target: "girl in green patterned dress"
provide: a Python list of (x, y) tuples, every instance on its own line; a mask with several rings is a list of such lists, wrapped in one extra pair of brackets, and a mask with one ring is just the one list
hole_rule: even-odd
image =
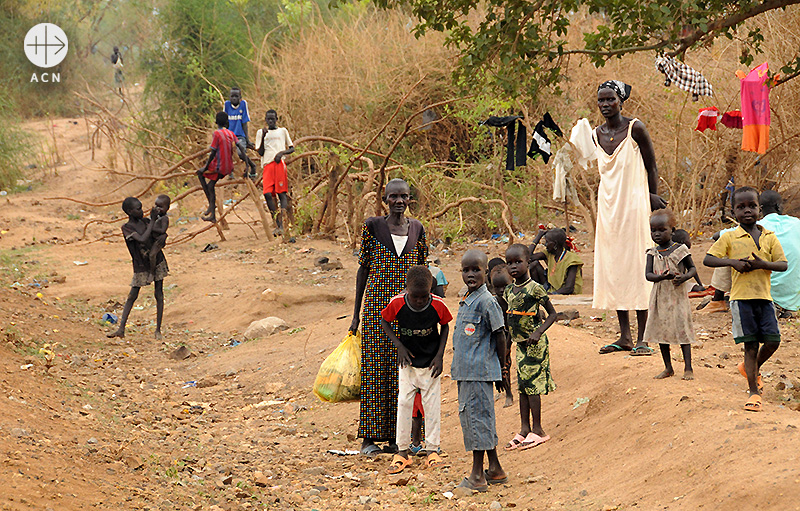
[[(518, 377), (521, 429), (507, 445), (506, 450), (525, 450), (541, 444), (550, 439), (541, 427), (541, 395), (546, 394), (555, 389), (550, 369), (548, 340), (545, 331), (556, 321), (556, 312), (543, 286), (530, 279), (528, 268), (529, 250), (527, 246), (515, 243), (506, 250), (507, 269), (514, 280), (505, 290), (503, 295), (508, 306), (507, 313), (507, 323), (510, 341), (517, 343), (516, 358), (518, 369)], [(539, 318), (539, 311), (542, 306), (548, 315), (542, 323)]]

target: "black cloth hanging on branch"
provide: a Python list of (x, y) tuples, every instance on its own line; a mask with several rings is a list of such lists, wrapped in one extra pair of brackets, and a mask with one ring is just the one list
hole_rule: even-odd
[(526, 152), (527, 136), (526, 126), (521, 122), (522, 116), (506, 116), (502, 117), (494, 116), (490, 116), (487, 120), (483, 121), (479, 124), (494, 127), (506, 127), (507, 135), (506, 170), (513, 171), (515, 167), (526, 166), (527, 162)]
[(542, 156), (544, 163), (547, 164), (551, 155), (551, 143), (545, 132), (545, 128), (550, 129), (557, 136), (562, 137), (563, 133), (558, 125), (554, 121), (548, 111), (543, 117), (543, 119), (537, 123), (534, 129), (530, 148), (527, 155), (533, 158), (538, 154)]

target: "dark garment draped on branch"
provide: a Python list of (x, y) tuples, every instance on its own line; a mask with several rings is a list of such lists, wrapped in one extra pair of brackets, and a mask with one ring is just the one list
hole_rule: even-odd
[[(515, 167), (526, 166), (526, 154), (527, 134), (525, 125), (521, 122), (522, 116), (507, 116), (501, 117), (495, 116), (491, 116), (487, 119), (479, 124), (494, 127), (507, 127), (507, 133), (506, 170), (513, 171)], [(519, 126), (517, 130), (517, 123)]]

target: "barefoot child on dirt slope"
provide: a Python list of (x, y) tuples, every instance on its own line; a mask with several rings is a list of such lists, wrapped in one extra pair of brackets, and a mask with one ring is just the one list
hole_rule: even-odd
[(652, 212), (650, 220), (650, 235), (657, 246), (647, 249), (646, 272), (646, 279), (654, 283), (649, 300), (648, 319), (644, 334), (645, 342), (658, 343), (666, 369), (654, 377), (662, 380), (674, 375), (670, 353), (670, 345), (680, 345), (684, 360), (684, 380), (694, 380), (691, 359), (691, 345), (695, 339), (692, 321), (690, 304), (685, 283), (696, 275), (696, 270), (687, 246), (673, 241), (676, 219), (671, 209), (662, 209)]
[(227, 129), (228, 123), (228, 116), (225, 112), (221, 111), (216, 114), (215, 122), (219, 128), (214, 132), (211, 145), (211, 150), (208, 161), (197, 173), (201, 186), (208, 201), (208, 207), (201, 219), (214, 223), (216, 219), (215, 214), (216, 194), (215, 187), (218, 180), (232, 173), (233, 169), (233, 161), (232, 157), (237, 139), (234, 133)]
[[(452, 316), (442, 299), (431, 294), (432, 275), (426, 266), (418, 265), (410, 268), (407, 275), (405, 292), (393, 298), (381, 314), (381, 327), (397, 349), (398, 357), (397, 444), (403, 447), (393, 457), (388, 473), (397, 475), (413, 463), (409, 453), (409, 445), (412, 438), (412, 410), (418, 390), (424, 409), (427, 459), (425, 463), (429, 469), (444, 465), (438, 453), (440, 442), (441, 375), (443, 366), (443, 356)], [(398, 336), (393, 332), (391, 324), (397, 320)]]
[[(505, 316), (508, 307), (503, 296), (504, 291), (507, 286), (511, 284), (513, 280), (508, 271), (505, 261), (500, 259), (501, 263), (497, 263), (492, 267), (492, 261), (490, 261), (489, 280), (487, 286), (495, 297)], [(511, 389), (511, 382), (510, 373), (512, 364), (511, 357), (511, 350), (507, 348), (501, 370), (503, 387), (506, 397), (503, 407), (506, 408), (513, 405), (513, 393)], [(508, 324), (506, 320), (505, 336), (508, 338)]]
[[(261, 161), (263, 172), (263, 193), (271, 214), (275, 219), (277, 227), (275, 234), (279, 235), (283, 234), (283, 221), (286, 217), (289, 209), (288, 198), (288, 182), (287, 169), (283, 157), (294, 152), (294, 146), (287, 129), (283, 127), (277, 127), (278, 116), (276, 110), (270, 109), (265, 113), (265, 120), (267, 127), (258, 131), (256, 135), (255, 147), (257, 152), (262, 157)], [(278, 213), (278, 208), (274, 195), (278, 196), (282, 213)]]
[[(541, 395), (548, 393), (556, 388), (551, 375), (549, 356), (549, 344), (545, 331), (555, 322), (557, 315), (544, 287), (531, 279), (528, 270), (528, 264), (530, 256), (528, 246), (521, 244), (513, 244), (506, 250), (506, 261), (508, 270), (514, 282), (506, 288), (503, 295), (508, 307), (506, 316), (509, 330), (509, 341), (517, 343), (516, 356), (518, 370), (519, 404), (521, 423), (521, 429), (506, 446), (504, 450), (529, 449), (542, 444), (550, 439), (541, 426)], [(542, 306), (548, 315), (544, 321), (540, 320), (539, 310)]]
[(150, 271), (154, 272), (157, 265), (158, 256), (162, 251), (166, 244), (167, 234), (166, 232), (169, 226), (169, 219), (167, 215), (170, 206), (171, 200), (169, 196), (161, 194), (156, 198), (153, 210), (156, 214), (156, 218), (153, 222), (151, 237), (144, 245), (144, 255), (149, 263)]
[(134, 274), (131, 284), (131, 288), (123, 312), (119, 327), (116, 331), (108, 334), (109, 338), (125, 336), (125, 326), (133, 305), (139, 294), (140, 287), (146, 286), (151, 283), (155, 283), (155, 296), (157, 308), (157, 317), (155, 335), (156, 340), (162, 340), (161, 327), (164, 305), (163, 280), (168, 274), (168, 267), (166, 259), (160, 250), (157, 255), (155, 271), (150, 271), (149, 262), (143, 255), (143, 246), (150, 239), (157, 215), (157, 208), (153, 208), (150, 219), (145, 219), (143, 214), (141, 201), (133, 197), (127, 197), (122, 204), (122, 209), (129, 217), (129, 221), (122, 226), (123, 235), (132, 260)]
[(709, 250), (704, 260), (705, 265), (711, 267), (731, 266), (732, 281), (730, 306), (733, 320), (732, 331), (736, 344), (744, 343), (745, 362), (739, 365), (739, 370), (747, 378), (750, 396), (743, 408), (748, 411), (761, 411), (762, 405), (761, 395), (763, 384), (760, 374), (760, 368), (776, 351), (780, 343), (780, 333), (770, 291), (770, 276), (772, 271), (787, 271), (787, 262), (782, 247), (774, 233), (756, 224), (759, 214), (758, 192), (750, 187), (741, 187), (732, 193), (731, 201), (734, 214), (740, 225), (733, 231), (723, 233)]
[[(495, 298), (491, 295), (486, 286), (487, 260), (486, 253), (473, 249), (464, 253), (461, 263), (463, 280), (467, 288), (467, 293), (460, 302), (453, 337), (453, 360), (450, 373), (458, 388), (459, 416), (466, 450), (474, 453), (471, 473), (458, 485), (480, 492), (487, 492), (489, 484), (503, 484), (509, 479), (499, 463), (496, 446), (498, 442), (494, 404), (493, 384), (502, 391), (501, 366), (505, 356), (506, 344), (504, 332), (505, 323), (502, 312)], [(485, 454), (488, 459), (488, 469), (484, 472), (483, 465)]]

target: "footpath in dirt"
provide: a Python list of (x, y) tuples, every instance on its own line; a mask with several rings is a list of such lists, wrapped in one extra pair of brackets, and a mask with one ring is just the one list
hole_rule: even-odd
[[(784, 343), (764, 370), (765, 404), (763, 413), (743, 412), (746, 384), (735, 368), (743, 355), (730, 338), (729, 315), (693, 313), (699, 342), (694, 348), (695, 381), (652, 379), (663, 368), (660, 358), (596, 353), (616, 336), (614, 312), (589, 309), (586, 298), (556, 303), (556, 309), (577, 309), (581, 318), (557, 323), (549, 332), (553, 374), (559, 389), (543, 398), (543, 425), (552, 440), (531, 450), (499, 454), (510, 481), (483, 494), (463, 494), (454, 489), (470, 468), (471, 455), (463, 450), (454, 382), (448, 376), (453, 349), (446, 350), (442, 413), (446, 468), (430, 471), (417, 462), (400, 476), (387, 476), (388, 454), (375, 459), (329, 453), (357, 449), (358, 403), (326, 404), (315, 398), (310, 390), (319, 365), (347, 332), (357, 263), (346, 237), (335, 242), (298, 236), (295, 244), (256, 240), (252, 230), (236, 219), (221, 243), (213, 230), (165, 251), (172, 272), (166, 281), (165, 341), (153, 340), (155, 309), (151, 287), (142, 290), (125, 339), (107, 339), (103, 313), (120, 314), (130, 279), (130, 259), (119, 237), (93, 243), (86, 242), (118, 231), (120, 224), (90, 228), (87, 241), (78, 241), (86, 221), (119, 215), (118, 207), (94, 208), (46, 198), (65, 194), (87, 201), (122, 199), (102, 195), (119, 184), (93, 169), (82, 126), (62, 118), (51, 122), (66, 163), (24, 192), (7, 195), (0, 204), (0, 510), (150, 509), (155, 510), (336, 509), (542, 509), (565, 510), (800, 509), (800, 412), (800, 339), (797, 320), (781, 320)], [(492, 256), (502, 254), (503, 244), (483, 242), (433, 250), (450, 282), (446, 303), (454, 313), (458, 309), (459, 257), (469, 247), (485, 248)], [(172, 210), (170, 236), (200, 228), (200, 221), (192, 218), (202, 205), (198, 199)], [(252, 321), (272, 315), (285, 320), (287, 328), (259, 339), (247, 341), (242, 334)], [(516, 407), (502, 408), (503, 398), (497, 400), (498, 433), (505, 444), (520, 424)], [(591, 276), (591, 234), (579, 230), (577, 238)], [(325, 270), (314, 264), (319, 256), (341, 261), (342, 268)], [(257, 221), (254, 205), (245, 204), (240, 215), (244, 221)], [(709, 244), (699, 242), (692, 248), (697, 261)], [(45, 124), (32, 122), (30, 130), (45, 132)]]

